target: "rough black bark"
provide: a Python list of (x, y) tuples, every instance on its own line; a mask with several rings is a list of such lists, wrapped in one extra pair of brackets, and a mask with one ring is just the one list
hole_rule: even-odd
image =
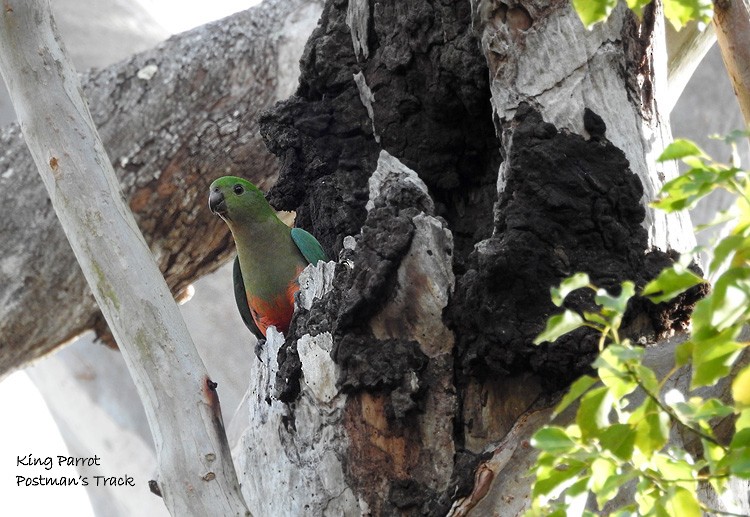
[[(589, 368), (596, 348), (594, 336), (581, 332), (549, 348), (531, 345), (552, 310), (548, 288), (575, 271), (587, 271), (598, 285), (615, 290), (627, 278), (642, 286), (674, 257), (648, 248), (642, 184), (630, 170), (625, 154), (608, 140), (601, 116), (588, 110), (578, 123), (588, 134), (588, 138), (555, 127), (529, 106), (519, 109), (513, 122), (511, 155), (501, 157), (491, 110), (487, 65), (471, 28), (470, 5), (437, 0), (384, 3), (330, 0), (303, 57), (300, 88), (293, 97), (265, 113), (261, 123), (265, 141), (282, 162), (280, 177), (269, 196), (278, 209), (297, 210), (299, 222), (314, 229), (328, 251), (353, 267), (338, 267), (331, 292), (298, 315), (278, 358), (277, 395), (293, 409), (304, 373), (294, 343), (302, 334), (330, 332), (333, 338), (332, 357), (339, 371), (338, 387), (344, 392), (372, 395), (384, 404), (390, 433), (410, 442), (417, 415), (424, 411), (424, 393), (439, 389), (435, 367), (453, 372), (453, 385), (458, 389), (459, 407), (453, 409), (455, 450), (452, 482), (437, 489), (397, 470), (367, 447), (368, 429), (358, 423), (361, 396), (346, 405), (354, 424), (346, 424), (352, 455), (346, 481), (363, 495), (375, 514), (443, 514), (480, 459), (464, 447), (472, 409), (464, 410), (482, 390), (503, 398), (504, 383), (530, 379), (528, 392), (519, 404), (531, 404), (538, 393), (552, 393)], [(410, 341), (375, 339), (370, 323), (402, 286), (394, 278), (414, 232), (413, 215), (431, 212), (445, 220), (454, 237), (453, 264), (457, 286), (443, 317), (457, 339), (452, 362), (423, 361)], [(414, 170), (427, 187), (429, 197), (408, 190), (366, 210), (368, 183), (381, 147)], [(701, 293), (696, 291), (675, 302), (656, 307), (641, 300), (634, 303), (626, 323), (632, 337), (656, 338), (685, 327), (691, 306)], [(499, 434), (484, 439), (499, 440), (523, 409), (509, 408), (506, 421), (490, 427)], [(578, 308), (590, 306), (591, 300), (582, 296), (572, 302)], [(527, 17), (513, 18), (507, 12), (507, 23), (522, 23)], [(345, 247), (346, 236), (356, 237)], [(371, 462), (366, 473), (361, 464)]]
[[(547, 318), (557, 310), (550, 300), (549, 288), (576, 272), (587, 272), (594, 284), (616, 293), (624, 280), (632, 280), (640, 289), (675, 259), (662, 251), (647, 249), (647, 234), (642, 225), (646, 213), (642, 204), (643, 189), (637, 176), (631, 172), (625, 155), (606, 138), (604, 123), (592, 112), (587, 112), (585, 122), (592, 139), (561, 131), (542, 119), (538, 112), (526, 105), (517, 111), (513, 136), (514, 142), (505, 173), (505, 188), (496, 205), (496, 219), (493, 237), (483, 242), (483, 252), (470, 256), (468, 271), (458, 280), (456, 293), (447, 313), (458, 338), (458, 353), (464, 373), (482, 378), (532, 371), (539, 374), (547, 389), (559, 389), (586, 371), (597, 353), (598, 334), (589, 328), (561, 337), (553, 346), (534, 346), (531, 341), (543, 330)], [(701, 289), (696, 289), (672, 304), (658, 308), (644, 300), (632, 304), (625, 325), (638, 319), (638, 328), (630, 329), (633, 338), (646, 337), (651, 341), (664, 337), (669, 332), (686, 329), (692, 305), (700, 296)], [(580, 310), (593, 308), (593, 299), (586, 297), (569, 301), (569, 307)]]
[[(330, 251), (339, 252), (345, 235), (355, 235), (364, 222), (367, 197), (367, 179), (374, 169), (381, 147), (419, 173), (437, 204), (437, 214), (451, 222), (460, 257), (467, 255), (478, 238), (488, 236), (492, 225), (491, 213), (499, 155), (498, 144), (492, 122), (486, 64), (471, 29), (470, 6), (463, 2), (375, 3), (366, 34), (370, 49), (367, 58), (357, 57), (353, 51), (344, 2), (329, 2), (304, 55), (300, 87), (295, 96), (268, 113), (260, 123), (269, 148), (282, 159), (281, 179), (269, 195), (278, 209), (296, 209), (300, 223), (312, 226)], [(370, 121), (353, 76), (362, 72), (375, 101), (372, 105), (374, 121)]]

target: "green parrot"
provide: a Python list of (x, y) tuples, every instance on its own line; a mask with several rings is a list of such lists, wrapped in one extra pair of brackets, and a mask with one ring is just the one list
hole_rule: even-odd
[(288, 329), (294, 310), (294, 295), (299, 289), (297, 278), (306, 265), (328, 260), (320, 244), (311, 234), (300, 228), (290, 228), (280, 220), (259, 189), (247, 180), (227, 175), (216, 180), (210, 186), (209, 207), (212, 212), (218, 215), (228, 224), (236, 244), (237, 254), (234, 263), (233, 274), (235, 299), (242, 319), (246, 325), (259, 339), (265, 337), (267, 328), (273, 325), (279, 331), (285, 333)]

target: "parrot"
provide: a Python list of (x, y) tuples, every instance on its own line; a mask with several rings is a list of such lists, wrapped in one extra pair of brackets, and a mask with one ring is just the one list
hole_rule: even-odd
[(265, 338), (268, 327), (275, 326), (279, 332), (286, 333), (293, 315), (295, 294), (299, 289), (298, 276), (307, 265), (327, 260), (326, 254), (316, 238), (302, 228), (291, 228), (279, 219), (260, 189), (245, 179), (233, 176), (217, 178), (210, 186), (209, 197), (209, 209), (227, 223), (235, 242), (237, 251), (233, 266), (233, 282), (235, 299), (241, 318), (250, 331), (260, 340)]

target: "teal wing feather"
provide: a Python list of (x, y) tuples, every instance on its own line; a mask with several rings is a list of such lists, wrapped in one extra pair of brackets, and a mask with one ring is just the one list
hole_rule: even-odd
[(291, 233), (292, 239), (307, 261), (315, 266), (318, 261), (328, 261), (325, 251), (315, 237), (306, 231), (300, 228), (292, 228)]
[(235, 299), (239, 312), (243, 321), (250, 331), (259, 339), (264, 339), (265, 337), (255, 323), (250, 311), (241, 270), (238, 257), (235, 257), (233, 268), (233, 283)]

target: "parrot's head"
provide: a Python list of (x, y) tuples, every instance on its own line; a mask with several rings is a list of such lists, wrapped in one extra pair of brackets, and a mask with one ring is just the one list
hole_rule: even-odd
[(218, 215), (230, 225), (256, 222), (261, 221), (272, 215), (273, 211), (260, 190), (250, 182), (242, 178), (231, 176), (226, 176), (217, 179), (210, 185), (209, 200), (209, 208), (214, 214)]

